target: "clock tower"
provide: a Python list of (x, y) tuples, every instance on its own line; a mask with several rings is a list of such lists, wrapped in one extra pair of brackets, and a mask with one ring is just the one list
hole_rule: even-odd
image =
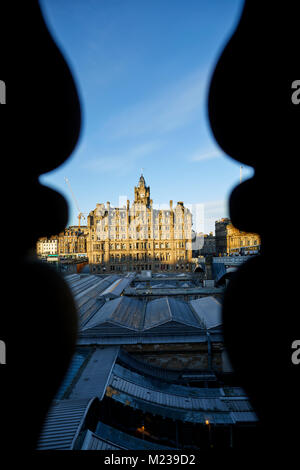
[(145, 204), (148, 208), (150, 205), (150, 189), (149, 185), (147, 188), (144, 177), (141, 173), (141, 175), (139, 181), (138, 186), (134, 188), (134, 193), (135, 197), (134, 202), (135, 203)]

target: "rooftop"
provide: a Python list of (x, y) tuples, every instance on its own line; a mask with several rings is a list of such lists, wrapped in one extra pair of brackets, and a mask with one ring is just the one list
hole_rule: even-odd
[[(167, 369), (142, 359), (123, 349), (122, 345), (197, 343), (208, 342), (208, 336), (218, 349), (223, 340), (222, 329), (221, 302), (211, 295), (186, 301), (168, 295), (153, 299), (141, 296), (135, 297), (124, 295), (133, 282), (144, 283), (133, 272), (129, 275), (70, 275), (64, 276), (74, 295), (79, 317), (79, 332), (77, 349), (64, 380), (47, 416), (39, 442), (38, 449), (87, 449), (107, 450), (130, 449), (161, 449), (167, 447), (134, 436), (134, 428), (126, 426), (126, 419), (121, 426), (117, 418), (113, 423), (108, 423), (110, 415), (104, 417), (106, 407), (110, 407), (119, 413), (122, 409), (134, 415), (149, 414), (159, 420), (171, 419), (176, 422), (200, 426), (205, 425), (206, 421), (223, 426), (234, 425), (238, 423), (250, 425), (258, 420), (244, 391), (239, 387), (222, 386), (213, 370)], [(151, 279), (158, 291), (162, 283), (174, 284), (174, 290), (180, 286), (193, 284), (193, 278), (184, 276), (157, 276)], [(171, 441), (166, 440), (167, 444), (173, 445)]]
[(139, 361), (124, 363), (124, 353), (118, 348), (108, 348), (95, 348), (88, 359), (74, 384), (68, 399), (54, 400), (45, 421), (38, 445), (38, 450), (56, 449), (65, 450), (69, 449), (100, 450), (135, 449), (158, 449), (169, 448), (162, 445), (138, 438), (105, 423), (101, 419), (101, 412), (100, 403), (105, 399), (110, 399), (125, 406), (127, 410), (131, 408), (156, 416), (186, 423), (205, 424), (208, 419), (212, 424), (225, 425), (255, 423), (258, 419), (244, 391), (239, 387), (203, 388), (193, 387), (174, 383), (165, 380), (166, 370), (162, 376), (150, 376), (139, 366)]

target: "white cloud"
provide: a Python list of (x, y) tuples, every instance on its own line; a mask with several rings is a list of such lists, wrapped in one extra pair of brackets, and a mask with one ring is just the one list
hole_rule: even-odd
[(199, 162), (203, 161), (217, 158), (221, 157), (221, 155), (219, 151), (215, 150), (206, 152), (201, 151), (197, 151), (192, 154), (189, 158), (189, 161), (195, 162)]

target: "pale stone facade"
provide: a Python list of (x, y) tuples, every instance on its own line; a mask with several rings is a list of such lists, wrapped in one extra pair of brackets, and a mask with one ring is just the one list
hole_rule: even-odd
[(179, 201), (174, 209), (172, 200), (169, 209), (159, 210), (153, 208), (153, 203), (150, 197), (150, 187), (146, 186), (145, 179), (141, 175), (138, 186), (134, 188), (134, 201), (132, 205), (127, 200), (127, 205), (121, 208), (111, 208), (109, 201), (106, 205), (98, 203), (95, 210), (91, 211), (88, 217), (87, 236), (87, 250), (91, 272), (135, 271), (146, 270), (159, 271), (163, 270), (170, 271), (190, 271), (192, 267), (192, 213)]
[(224, 218), (215, 222), (215, 228), (216, 250), (217, 254), (225, 255), (226, 254), (238, 254), (242, 253), (246, 254), (251, 253), (258, 253), (261, 242), (259, 234), (241, 231), (233, 226), (229, 218)]
[(37, 243), (37, 247), (36, 252), (37, 250), (37, 255), (42, 257), (45, 256), (50, 255), (54, 255), (58, 254), (58, 239), (59, 238), (55, 237), (46, 238), (48, 237), (43, 237), (39, 239)]

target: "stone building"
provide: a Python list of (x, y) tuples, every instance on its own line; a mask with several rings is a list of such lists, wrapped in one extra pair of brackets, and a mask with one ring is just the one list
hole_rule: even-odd
[(97, 204), (95, 209), (88, 215), (87, 236), (87, 251), (91, 272), (132, 271), (148, 270), (157, 271), (163, 270), (170, 271), (190, 271), (192, 267), (192, 215), (182, 202), (178, 202), (175, 208), (171, 200), (169, 209), (158, 210), (153, 208), (153, 202), (150, 198), (150, 187), (146, 185), (143, 175), (140, 176), (138, 186), (134, 188), (134, 201), (131, 207), (128, 199), (127, 205), (119, 208), (111, 207), (109, 201), (106, 205)]
[(216, 254), (218, 255), (222, 255), (258, 253), (260, 248), (261, 241), (258, 234), (241, 231), (233, 226), (229, 218), (223, 218), (218, 221), (216, 221), (215, 226)]
[(215, 237), (211, 231), (209, 234), (204, 234), (204, 240), (203, 247), (200, 251), (200, 255), (214, 255), (216, 251), (216, 241)]
[(43, 257), (43, 256), (54, 255), (58, 254), (58, 237), (54, 236), (53, 236), (49, 238), (45, 237), (42, 237), (38, 240), (36, 249), (37, 255)]
[(58, 253), (60, 257), (69, 256), (75, 256), (79, 254), (86, 255), (87, 251), (87, 227), (83, 226), (79, 227), (80, 226), (70, 226), (58, 235)]

